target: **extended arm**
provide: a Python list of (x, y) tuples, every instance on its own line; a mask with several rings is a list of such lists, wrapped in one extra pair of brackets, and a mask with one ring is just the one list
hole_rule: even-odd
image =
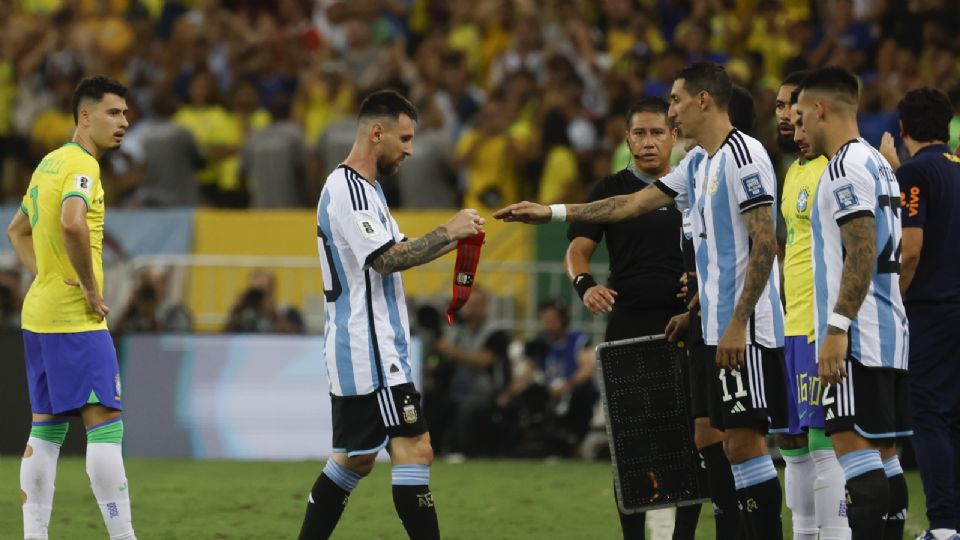
[(453, 250), (456, 246), (456, 241), (465, 238), (471, 237), (482, 231), (485, 220), (479, 216), (475, 210), (466, 209), (459, 212), (445, 224), (418, 238), (395, 244), (370, 262), (371, 267), (377, 272), (382, 275), (405, 270), (409, 268), (427, 263)]
[[(565, 205), (566, 211), (566, 221), (577, 221), (589, 223), (612, 223), (634, 218), (661, 207), (671, 204), (674, 199), (655, 186), (648, 186), (642, 190), (628, 195), (619, 195), (589, 203)], [(494, 218), (509, 222), (513, 221), (534, 224), (546, 223), (551, 220), (552, 212), (549, 206), (523, 201), (499, 210), (493, 214)]]
[(30, 218), (22, 211), (18, 210), (7, 229), (7, 234), (10, 242), (20, 262), (26, 267), (35, 275), (38, 273), (35, 253), (33, 245), (32, 232), (32, 228), (30, 225)]

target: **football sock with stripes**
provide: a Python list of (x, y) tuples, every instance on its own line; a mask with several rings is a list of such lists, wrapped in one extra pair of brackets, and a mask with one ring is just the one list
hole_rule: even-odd
[(48, 530), (54, 496), (57, 465), (60, 449), (65, 439), (69, 425), (67, 421), (33, 422), (21, 463), (20, 478), (24, 532), (24, 538), (30, 540), (47, 540)]
[(718, 442), (700, 449), (700, 453), (706, 466), (709, 492), (713, 506), (717, 536), (717, 540), (737, 540), (740, 536), (740, 520), (735, 483), (730, 464), (724, 452), (722, 442)]
[(782, 539), (782, 525), (780, 516), (782, 495), (776, 469), (770, 455), (762, 455), (750, 459), (742, 463), (731, 465), (741, 511), (741, 518), (752, 532), (753, 537), (766, 540)]
[(807, 447), (795, 449), (781, 449), (781, 454), (786, 463), (784, 488), (787, 506), (792, 512), (793, 536), (794, 540), (816, 540), (818, 535), (817, 519), (815, 511), (814, 488), (816, 477), (815, 463)]
[(308, 496), (308, 503), (304, 519), (299, 536), (299, 540), (326, 540), (332, 533), (342, 515), (349, 498), (349, 494), (355, 489), (362, 477), (354, 471), (336, 463), (333, 459), (328, 459), (323, 471), (318, 477)]
[(440, 536), (437, 516), (432, 495), (429, 488), (429, 478), (430, 470), (428, 465), (394, 465), (392, 469), (392, 485), (393, 498), (396, 510), (411, 540), (439, 540)]
[(820, 531), (820, 540), (850, 540), (851, 534), (847, 519), (847, 511), (845, 497), (845, 480), (842, 468), (833, 449), (831, 440), (822, 429), (811, 428), (808, 433), (809, 445), (816, 469), (816, 479), (814, 485), (814, 498), (817, 521)]
[(135, 540), (128, 485), (122, 455), (122, 443), (124, 431), (123, 422), (119, 417), (87, 429), (86, 471), (95, 497), (111, 540)]
[(908, 491), (903, 472), (898, 457), (894, 456), (882, 462), (889, 485), (889, 506), (885, 517), (886, 523), (884, 537), (888, 539), (902, 539), (904, 531), (908, 507)]
[(884, 518), (889, 507), (890, 485), (885, 473), (879, 450), (856, 450), (840, 457), (839, 461), (844, 470), (846, 481), (846, 492), (848, 520), (854, 540), (874, 540), (883, 537), (885, 524)]

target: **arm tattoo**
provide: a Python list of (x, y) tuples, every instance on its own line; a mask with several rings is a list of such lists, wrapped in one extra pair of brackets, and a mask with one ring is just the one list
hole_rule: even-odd
[(869, 289), (876, 261), (876, 237), (875, 218), (865, 216), (852, 219), (840, 227), (845, 255), (838, 298), (834, 308), (834, 312), (852, 319), (856, 317), (862, 303)]
[(738, 300), (734, 313), (734, 317), (743, 322), (747, 322), (750, 318), (759, 299), (767, 283), (777, 250), (777, 245), (773, 223), (772, 206), (762, 206), (749, 210), (742, 215), (751, 241), (751, 246), (743, 290)]
[(638, 192), (626, 195), (620, 195), (584, 204), (567, 204), (567, 221), (573, 221), (591, 223), (612, 223), (639, 216), (657, 208), (670, 204), (671, 198), (656, 187), (651, 185)]
[(443, 249), (451, 240), (445, 226), (440, 226), (421, 237), (405, 242), (397, 243), (374, 260), (371, 265), (379, 274), (386, 274), (405, 270), (409, 268), (423, 264), (433, 259), (439, 251)]

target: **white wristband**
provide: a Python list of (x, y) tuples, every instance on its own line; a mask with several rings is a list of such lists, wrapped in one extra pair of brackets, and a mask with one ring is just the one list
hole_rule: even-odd
[(828, 320), (828, 325), (839, 329), (845, 332), (847, 332), (851, 324), (851, 319), (844, 316), (835, 312), (834, 312), (829, 315)]
[(551, 222), (562, 222), (566, 221), (566, 217), (567, 213), (565, 204), (553, 204), (549, 206), (551, 210)]

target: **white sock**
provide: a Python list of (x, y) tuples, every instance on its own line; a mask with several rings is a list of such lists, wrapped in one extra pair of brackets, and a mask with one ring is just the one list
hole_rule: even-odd
[(109, 536), (111, 540), (135, 540), (133, 527), (129, 494), (120, 444), (110, 443), (87, 443), (86, 467), (91, 486), (104, 520)]
[(27, 442), (27, 448), (21, 462), (20, 475), (20, 484), (24, 501), (22, 508), (25, 540), (47, 540), (55, 488), (55, 482), (60, 445), (30, 436)]
[(937, 540), (948, 540), (952, 536), (957, 534), (957, 531), (954, 529), (934, 529), (929, 531), (935, 538)]
[(782, 455), (786, 463), (785, 484), (786, 503), (792, 512), (792, 516), (794, 540), (816, 540), (818, 531), (814, 503), (814, 482), (816, 475), (814, 461), (808, 452), (798, 456), (792, 456)]
[(820, 530), (820, 540), (849, 540), (851, 536), (851, 531), (848, 525), (845, 498), (845, 477), (844, 472), (833, 450), (814, 450), (812, 454), (816, 469), (816, 479), (814, 485), (814, 495), (817, 520)]

